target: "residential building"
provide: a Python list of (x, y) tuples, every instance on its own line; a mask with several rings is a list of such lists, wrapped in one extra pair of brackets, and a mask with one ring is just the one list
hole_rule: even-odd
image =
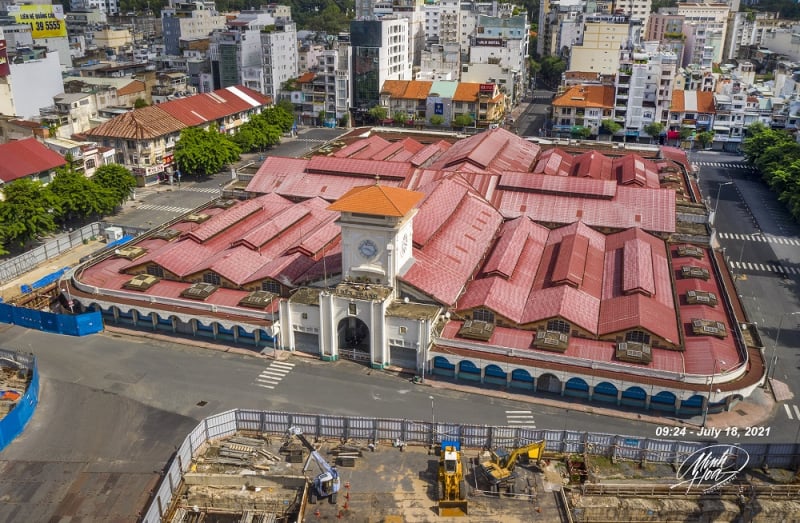
[(660, 41), (678, 38), (683, 40), (683, 24), (685, 19), (684, 15), (679, 15), (675, 8), (661, 8), (658, 13), (652, 13), (649, 17), (646, 27), (646, 31), (643, 39), (647, 41)]
[(175, 3), (161, 10), (162, 33), (166, 53), (170, 55), (181, 55), (183, 49), (189, 46), (190, 41), (208, 41), (209, 35), (216, 30), (224, 30), (226, 23), (226, 16), (219, 15), (213, 7), (213, 2), (210, 6), (205, 2), (195, 2)]
[(461, 53), (460, 44), (456, 43), (438, 44), (431, 44), (428, 50), (423, 51), (422, 55), (420, 71), (416, 74), (416, 79), (421, 80), (458, 80), (461, 72)]
[(614, 13), (619, 13), (627, 15), (632, 19), (639, 20), (642, 28), (646, 28), (648, 25), (649, 17), (651, 13), (652, 0), (616, 0), (613, 4)]
[(96, 10), (107, 15), (115, 15), (120, 13), (118, 0), (70, 0), (70, 10), (75, 11)]
[(764, 383), (764, 352), (742, 336), (742, 322), (726, 293), (724, 263), (717, 263), (708, 236), (699, 236), (691, 245), (673, 240), (685, 216), (677, 210), (677, 186), (691, 198), (685, 152), (665, 147), (650, 159), (634, 153), (612, 158), (593, 150), (576, 156), (558, 148), (544, 149), (502, 129), (494, 129), (451, 144), (441, 141), (424, 144), (410, 138), (393, 143), (374, 134), (329, 154), (308, 159), (268, 157), (245, 188), (251, 198), (204, 208), (207, 221), (177, 220), (134, 243), (138, 253), (123, 252), (92, 262), (68, 282), (77, 308), (101, 312), (105, 321), (135, 328), (248, 344), (256, 352), (270, 346), (327, 360), (351, 359), (376, 369), (394, 366), (478, 385), (499, 386), (522, 394), (551, 393), (580, 401), (690, 416), (730, 409)]
[(82, 142), (61, 138), (49, 138), (44, 140), (44, 145), (48, 148), (56, 152), (66, 159), (68, 154), (73, 169), (83, 174), (87, 177), (93, 176), (99, 167), (113, 163), (115, 158), (115, 152), (113, 148), (100, 147), (96, 144), (92, 142)]
[(714, 103), (714, 93), (709, 91), (674, 90), (672, 98), (672, 104), (669, 114), (668, 131), (678, 132), (683, 128), (691, 129), (694, 133), (712, 130), (716, 111)]
[(312, 71), (303, 74), (294, 81), (295, 89), (289, 93), (290, 98), (296, 109), (302, 122), (307, 125), (324, 125), (332, 127), (349, 118), (350, 106), (350, 75), (349, 68), (351, 60), (350, 46), (346, 38), (340, 38), (339, 42), (333, 42), (326, 48), (322, 50)]
[(113, 55), (121, 55), (132, 48), (133, 42), (133, 35), (129, 28), (116, 28), (107, 26), (95, 31), (93, 36), (95, 45), (100, 49), (106, 50)]
[(779, 18), (779, 13), (752, 11), (733, 11), (729, 13), (728, 25), (723, 53), (723, 59), (736, 59), (740, 58), (741, 47), (755, 46), (760, 47), (763, 43), (765, 34), (778, 28), (787, 23)]
[(0, 199), (4, 198), (2, 190), (4, 185), (23, 178), (27, 178), (33, 181), (47, 183), (51, 181), (56, 169), (67, 164), (63, 156), (46, 147), (35, 138), (26, 138), (21, 140), (13, 141), (0, 145), (0, 170)]
[(604, 74), (612, 74), (619, 69), (620, 49), (627, 48), (638, 44), (638, 37), (641, 27), (641, 22), (622, 15), (592, 15), (584, 17), (584, 28), (581, 43), (571, 46), (568, 70), (592, 72), (598, 72)]
[(453, 95), (453, 106), (452, 115), (454, 120), (461, 115), (469, 116), (476, 127), (487, 127), (492, 124), (497, 124), (503, 122), (506, 109), (506, 96), (500, 90), (498, 84), (488, 83), (480, 83), (460, 82)]
[(583, 29), (583, 15), (585, 3), (581, 0), (544, 0), (540, 2), (538, 25), (537, 52), (540, 56), (566, 56), (569, 49), (580, 42)]
[(423, 120), (428, 119), (427, 110), (427, 100), (433, 81), (418, 81), (388, 80), (383, 83), (380, 96), (380, 106), (387, 108), (387, 115), (390, 120), (396, 115), (402, 115), (405, 121)]
[(175, 72), (163, 72), (156, 75), (157, 83), (151, 90), (152, 102), (155, 104), (164, 102), (173, 99), (193, 95), (197, 93), (197, 89), (193, 86), (189, 84), (189, 75), (184, 72), (173, 71)]
[(425, 24), (425, 35), (428, 42), (442, 45), (449, 44), (460, 44), (460, 30), (461, 13), (460, 2), (457, 0), (435, 0), (424, 4)]
[(153, 102), (145, 81), (130, 77), (99, 77), (77, 76), (65, 76), (64, 81), (64, 92), (69, 93), (93, 93), (96, 97), (96, 104), (99, 110), (110, 107), (133, 108), (138, 98), (149, 104)]
[(479, 64), (493, 65), (495, 70), (488, 76), (476, 79), (473, 74), (466, 77), (462, 74), (461, 81), (475, 81), (498, 84), (500, 89), (507, 97), (509, 105), (514, 106), (520, 102), (527, 87), (527, 66), (530, 25), (527, 20), (527, 13), (503, 18), (478, 15), (475, 32), (470, 36), (469, 55), (469, 63), (464, 65), (470, 69)]
[(275, 10), (262, 10), (244, 11), (235, 19), (229, 22), (227, 29), (223, 31), (215, 31), (211, 36), (210, 55), (213, 84), (217, 89), (240, 84), (276, 99), (282, 84), (298, 75), (298, 47), (296, 25), (288, 18), (274, 16)]
[(43, 139), (49, 136), (49, 130), (45, 125), (38, 121), (20, 119), (14, 116), (0, 114), (0, 144), (35, 137), (39, 139)]
[(686, 38), (686, 50), (684, 54), (682, 65), (696, 64), (702, 67), (711, 67), (712, 63), (720, 63), (723, 58), (723, 51), (727, 27), (727, 21), (730, 10), (730, 5), (725, 3), (707, 3), (681, 2), (676, 7), (677, 14), (684, 17), (683, 31)]
[(395, 19), (385, 18), (380, 20), (355, 20), (351, 22), (350, 39), (352, 50), (351, 82), (352, 90), (352, 103), (357, 112), (354, 116), (358, 120), (363, 119), (368, 110), (379, 103), (381, 86), (388, 80), (412, 80), (411, 64), (408, 59), (408, 20), (403, 18)]
[(606, 85), (577, 85), (570, 88), (562, 95), (552, 100), (553, 115), (553, 124), (552, 131), (555, 136), (567, 137), (580, 128), (589, 128), (592, 135), (597, 136), (601, 133), (602, 121), (613, 118), (615, 102), (615, 87)]
[(105, 147), (114, 147), (116, 151), (116, 162), (131, 170), (136, 177), (139, 186), (151, 185), (174, 173), (173, 150), (183, 128), (190, 127), (213, 128), (223, 133), (232, 134), (254, 114), (260, 113), (272, 101), (259, 93), (242, 86), (234, 86), (208, 93), (200, 94), (126, 112), (86, 132), (87, 138)]
[(0, 114), (11, 115), (24, 119), (30, 119), (38, 115), (41, 108), (51, 106), (53, 102), (53, 97), (64, 92), (64, 88), (58, 54), (50, 53), (41, 48), (32, 49), (16, 48), (8, 49), (7, 68), (0, 67)]

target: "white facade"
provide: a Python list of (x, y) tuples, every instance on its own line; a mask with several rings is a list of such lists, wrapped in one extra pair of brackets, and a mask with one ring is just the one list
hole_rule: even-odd
[(421, 69), (416, 76), (416, 80), (459, 80), (461, 71), (461, 57), (460, 46), (457, 42), (446, 44), (435, 44), (430, 46), (430, 49), (423, 52), (422, 57)]
[(613, 4), (616, 13), (620, 13), (628, 15), (633, 19), (640, 20), (642, 23), (642, 27), (647, 27), (648, 20), (651, 10), (652, 0), (618, 0)]
[(650, 42), (635, 50), (622, 50), (620, 60), (620, 71), (616, 78), (615, 107), (615, 121), (624, 126), (624, 132), (632, 136), (642, 136), (647, 125), (657, 122), (667, 124), (671, 105), (674, 80), (677, 68), (677, 56), (671, 52), (659, 50), (657, 42)]
[(260, 34), (261, 46), (261, 64), (263, 73), (263, 85), (260, 91), (276, 100), (282, 84), (288, 80), (297, 77), (298, 71), (298, 49), (296, 27), (292, 21), (284, 24), (280, 30)]
[(208, 38), (211, 33), (216, 30), (221, 30), (225, 28), (226, 18), (215, 11), (207, 9), (202, 2), (180, 4), (176, 7), (164, 8), (161, 13), (162, 33), (165, 45), (165, 53), (172, 55), (180, 55), (180, 40), (188, 41)]
[(10, 62), (10, 75), (6, 77), (0, 77), (0, 113), (7, 115), (14, 115), (24, 119), (29, 119), (38, 116), (41, 108), (51, 106), (56, 95), (63, 93), (64, 89), (58, 53), (51, 53), (40, 59), (17, 63)]
[(705, 66), (703, 62), (712, 62), (719, 63), (722, 59), (722, 53), (726, 35), (728, 17), (731, 9), (728, 3), (679, 3), (677, 7), (677, 14), (685, 17), (683, 28), (686, 39), (686, 49), (684, 55), (683, 65), (685, 66), (691, 63)]
[(460, 43), (460, 31), (462, 11), (458, 0), (440, 0), (430, 4), (425, 4), (424, 8), (425, 16), (425, 30), (427, 39), (431, 41), (436, 41), (440, 44), (455, 43)]

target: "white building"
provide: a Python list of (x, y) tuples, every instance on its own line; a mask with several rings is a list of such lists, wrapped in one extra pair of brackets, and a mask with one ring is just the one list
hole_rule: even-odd
[(516, 105), (524, 94), (527, 83), (527, 61), (530, 26), (526, 14), (508, 17), (495, 17), (478, 15), (476, 28), (470, 39), (469, 54), (469, 69), (472, 74), (476, 66), (485, 64), (496, 66), (497, 71), (489, 77), (475, 78), (471, 73), (467, 79), (463, 74), (461, 80), (465, 82), (480, 82), (497, 83), (512, 105)]
[(17, 55), (22, 61), (9, 59), (10, 72), (9, 76), (0, 76), (0, 114), (14, 115), (24, 119), (30, 119), (39, 115), (41, 108), (51, 106), (55, 96), (64, 92), (64, 88), (58, 54), (54, 53), (48, 53), (43, 55), (38, 55), (28, 58), (21, 54)]
[(426, 39), (431, 42), (435, 42), (441, 44), (456, 43), (460, 42), (461, 9), (459, 0), (438, 0), (424, 5)]
[(444, 44), (431, 44), (429, 50), (423, 51), (420, 71), (416, 75), (416, 80), (459, 80), (461, 72), (461, 52), (460, 45), (456, 42)]
[(729, 5), (724, 3), (678, 3), (677, 14), (684, 16), (683, 32), (686, 37), (686, 48), (684, 54), (683, 65), (697, 64), (703, 67), (709, 66), (713, 63), (721, 63), (723, 56), (723, 50), (727, 28), (727, 20), (731, 9)]
[(642, 23), (623, 15), (591, 15), (584, 18), (584, 29), (581, 43), (571, 46), (570, 59), (568, 70), (572, 71), (595, 72), (603, 74), (615, 74), (619, 67), (620, 49), (625, 49), (638, 44)]
[(764, 12), (732, 12), (729, 16), (725, 45), (723, 55), (724, 59), (734, 59), (739, 57), (740, 49), (747, 46), (761, 46), (766, 33), (777, 28), (782, 23), (778, 13)]
[(379, 103), (381, 87), (386, 80), (412, 80), (412, 66), (408, 59), (409, 34), (408, 29), (408, 20), (403, 18), (384, 18), (380, 20), (352, 20), (350, 33), (352, 52), (351, 84), (353, 106), (363, 113)]

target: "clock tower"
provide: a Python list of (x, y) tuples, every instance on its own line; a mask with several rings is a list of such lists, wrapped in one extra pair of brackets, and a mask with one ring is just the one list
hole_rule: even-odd
[(342, 276), (357, 281), (367, 281), (396, 288), (395, 278), (403, 273), (413, 264), (412, 249), (413, 218), (416, 213), (416, 206), (425, 195), (422, 193), (394, 187), (384, 186), (377, 184), (353, 188), (327, 208), (342, 212), (338, 222), (341, 228), (342, 244)]

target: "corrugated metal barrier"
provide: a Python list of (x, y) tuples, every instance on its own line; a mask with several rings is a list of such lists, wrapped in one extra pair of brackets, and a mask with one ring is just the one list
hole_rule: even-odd
[(28, 328), (44, 331), (74, 336), (83, 336), (103, 331), (104, 327), (101, 312), (89, 312), (75, 315), (65, 314), (59, 314), (0, 303), (0, 322), (22, 326)]
[(33, 414), (38, 403), (39, 385), (39, 375), (35, 357), (31, 354), (17, 352), (0, 349), (0, 363), (5, 367), (13, 367), (25, 374), (30, 374), (30, 380), (25, 391), (7, 415), (0, 420), (0, 452), (12, 442), (14, 438), (21, 434)]

